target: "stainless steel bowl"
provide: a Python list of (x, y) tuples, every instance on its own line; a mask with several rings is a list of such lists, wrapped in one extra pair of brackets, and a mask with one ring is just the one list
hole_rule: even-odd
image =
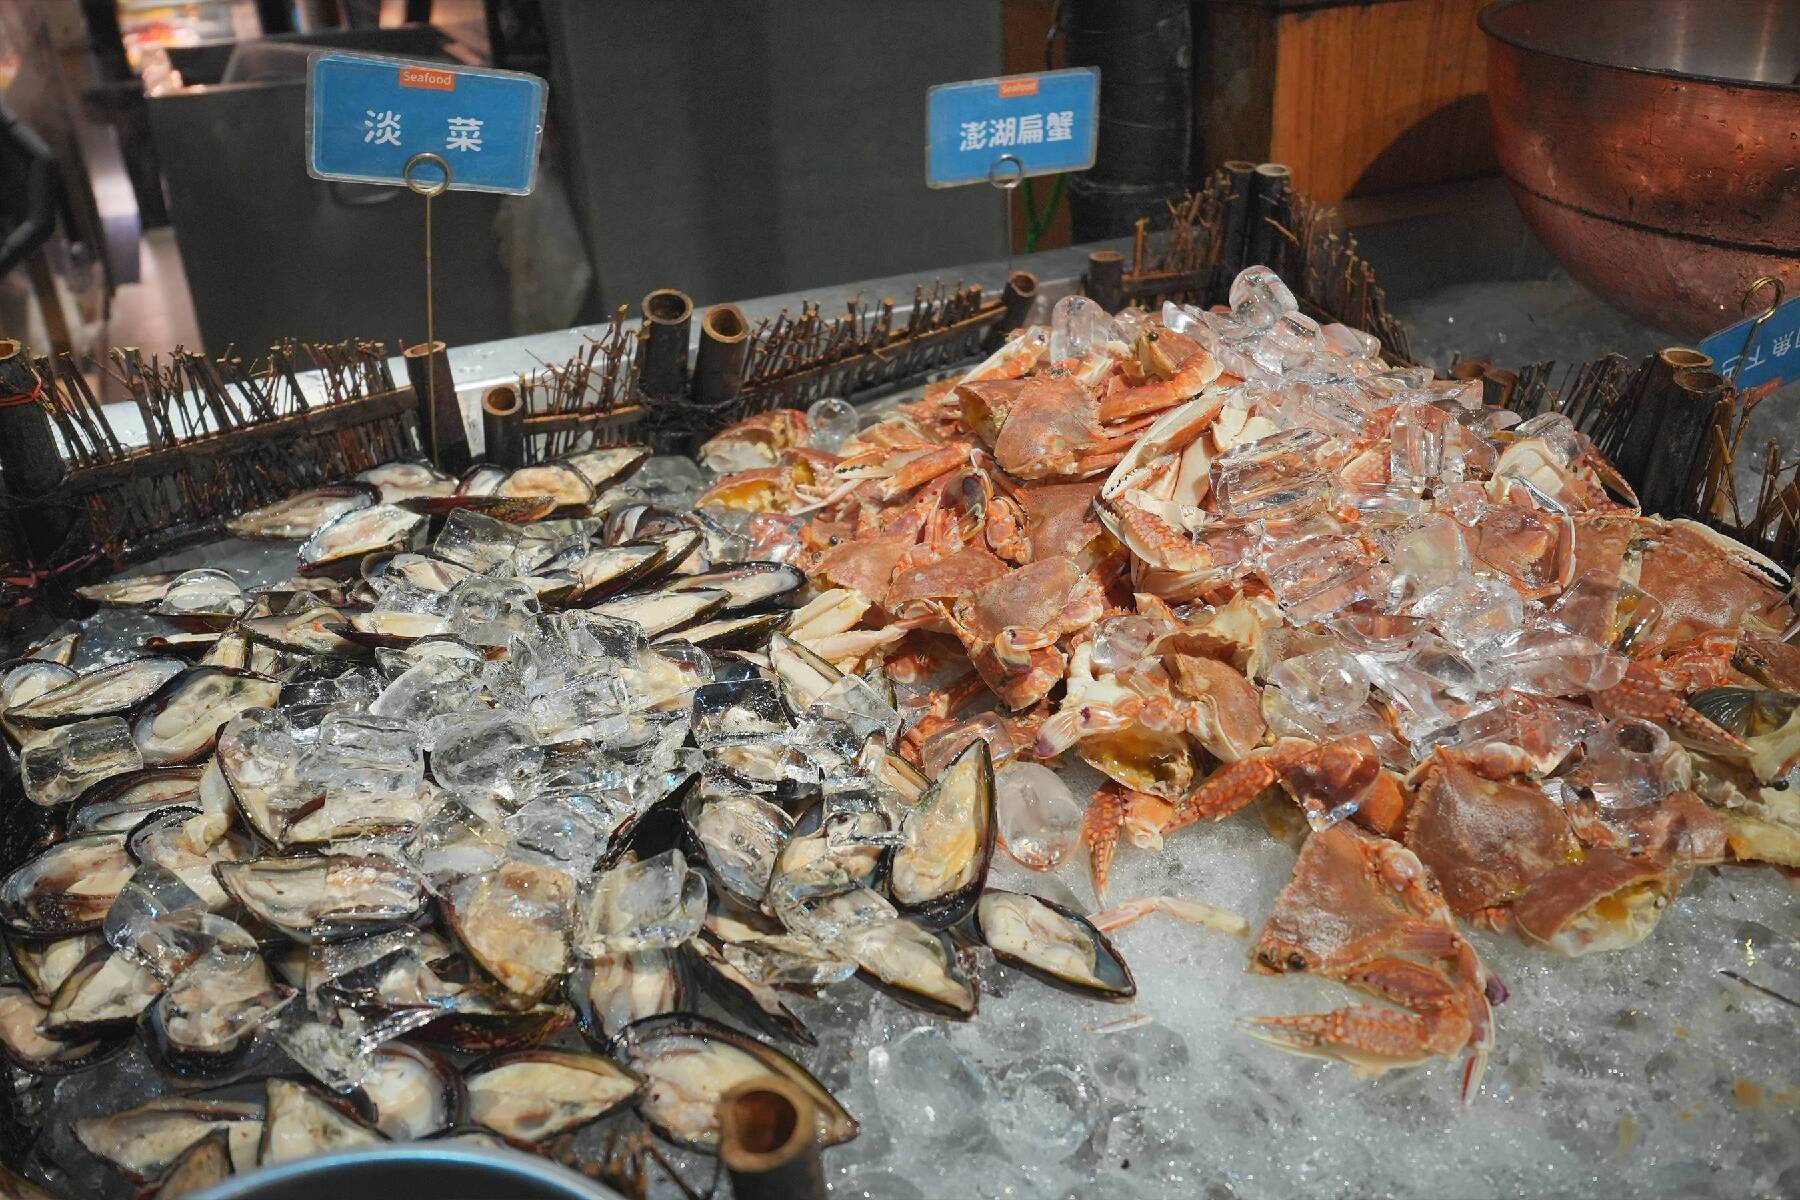
[(1489, 98), (1497, 154), (1508, 185), (1535, 233), (1577, 279), (1651, 327), (1695, 339), (1738, 319), (1741, 295), (1759, 275), (1781, 276), (1790, 295), (1800, 291), (1800, 0), (1502, 0), (1483, 10), (1479, 21), (1489, 40)]
[(317, 1156), (236, 1176), (193, 1197), (198, 1200), (479, 1200), (624, 1200), (616, 1192), (546, 1160), (521, 1153), (410, 1143)]

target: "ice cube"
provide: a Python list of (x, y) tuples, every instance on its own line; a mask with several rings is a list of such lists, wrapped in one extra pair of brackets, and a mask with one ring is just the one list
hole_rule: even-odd
[(21, 769), (25, 794), (33, 803), (51, 808), (74, 800), (93, 783), (142, 768), (143, 758), (132, 737), (130, 725), (122, 717), (108, 716), (61, 725), (27, 747), (21, 755)]
[(1364, 705), (1369, 695), (1369, 681), (1354, 654), (1342, 647), (1329, 647), (1311, 653), (1286, 659), (1274, 669), (1272, 680), (1298, 709), (1319, 723), (1330, 724), (1344, 719)]
[(1296, 520), (1325, 509), (1331, 498), (1331, 479), (1317, 464), (1330, 439), (1315, 429), (1292, 429), (1236, 446), (1211, 464), (1211, 487), (1220, 512), (1232, 520), (1273, 519)]
[(1445, 438), (1446, 430), (1452, 423), (1447, 412), (1433, 404), (1419, 401), (1410, 401), (1400, 406), (1395, 412), (1389, 445), (1389, 473), (1392, 480), (1425, 486), (1437, 482), (1444, 470)]
[(391, 718), (333, 712), (323, 720), (313, 746), (299, 762), (299, 778), (328, 798), (409, 795), (418, 789), (425, 775), (420, 733), (415, 726)]
[(848, 751), (852, 756), (869, 735), (878, 734), (891, 739), (900, 732), (901, 716), (887, 698), (866, 680), (858, 676), (846, 674), (831, 684), (809, 707), (809, 712), (819, 718), (839, 723), (847, 727), (853, 735), (853, 742)]
[(589, 794), (579, 791), (561, 790), (540, 793), (502, 821), (502, 827), (511, 838), (514, 857), (565, 871), (577, 880), (585, 880), (594, 870), (613, 828), (619, 823), (620, 814), (595, 802)]
[(470, 658), (432, 656), (421, 660), (391, 681), (370, 706), (371, 714), (419, 727), (428, 749), (435, 739), (437, 726), (446, 718), (486, 704), (487, 699), (477, 685), (483, 660)]
[(1145, 618), (1133, 615), (1122, 615), (1105, 619), (1097, 625), (1092, 645), (1091, 659), (1095, 671), (1103, 673), (1119, 672), (1134, 667), (1148, 655), (1160, 632), (1158, 627)]
[(1662, 616), (1662, 605), (1656, 598), (1609, 572), (1591, 569), (1578, 578), (1547, 609), (1547, 618), (1562, 628), (1590, 639), (1604, 646), (1628, 653), (1645, 640)]
[(546, 757), (530, 726), (519, 716), (489, 709), (450, 719), (444, 724), (431, 750), (431, 772), (438, 783), (449, 790), (494, 797), (508, 804), (523, 797), (531, 780), (541, 771)]
[(1524, 628), (1488, 648), (1480, 667), (1490, 690), (1509, 689), (1525, 693), (1549, 696), (1580, 696), (1614, 687), (1623, 679), (1628, 660), (1588, 638), (1553, 627)]
[(509, 836), (500, 823), (505, 815), (484, 800), (471, 797), (466, 799), (446, 798), (422, 823), (405, 849), (406, 856), (433, 891), (441, 894), (451, 883), (492, 870), (506, 857)]
[(1058, 300), (1052, 311), (1049, 356), (1051, 364), (1084, 359), (1117, 335), (1110, 316), (1101, 306), (1084, 296), (1070, 295)]
[(845, 442), (857, 432), (858, 416), (855, 407), (842, 398), (826, 397), (814, 402), (806, 411), (810, 433), (810, 443), (813, 448), (835, 454)]
[(677, 946), (698, 932), (706, 913), (707, 889), (703, 876), (689, 867), (683, 854), (676, 848), (640, 862), (623, 862), (599, 875), (584, 913), (577, 944), (581, 952), (592, 957)]
[(1579, 772), (1579, 779), (1586, 784), (1601, 807), (1610, 811), (1628, 810), (1655, 803), (1684, 781), (1680, 777), (1680, 761), (1686, 759), (1660, 726), (1650, 721), (1619, 717), (1590, 732), (1582, 741), (1587, 753)]
[(515, 556), (523, 546), (523, 535), (519, 527), (469, 509), (458, 509), (451, 512), (432, 546), (433, 555), (482, 574), (495, 573), (509, 575), (513, 573)]
[(1010, 855), (1024, 865), (1039, 870), (1052, 870), (1077, 849), (1080, 842), (1084, 811), (1067, 784), (1054, 770), (1036, 762), (1012, 761), (1000, 767), (995, 775), (995, 801), (999, 840)]
[(1233, 318), (1258, 332), (1272, 327), (1282, 316), (1298, 312), (1298, 304), (1292, 292), (1276, 272), (1263, 264), (1248, 266), (1234, 279), (1229, 290), (1228, 301)]
[(749, 679), (713, 683), (695, 689), (693, 696), (693, 733), (696, 743), (704, 748), (745, 741), (777, 738), (789, 731), (789, 723), (777, 686), (761, 676)]
[(457, 584), (449, 594), (450, 621), (449, 632), (455, 637), (474, 646), (505, 647), (516, 632), (530, 628), (533, 619), (540, 610), (540, 603), (534, 591), (525, 584), (506, 579), (474, 576)]
[(186, 616), (236, 616), (246, 611), (251, 603), (236, 580), (227, 572), (211, 568), (200, 568), (183, 572), (173, 580), (156, 606), (156, 611), (161, 615), (179, 618)]
[(624, 682), (616, 670), (596, 669), (566, 680), (559, 686), (530, 698), (527, 709), (530, 723), (536, 738), (547, 744), (589, 740), (607, 740), (628, 730), (630, 719), (626, 712), (630, 697)]
[(1447, 516), (1434, 513), (1419, 516), (1398, 526), (1382, 537), (1387, 560), (1407, 582), (1413, 593), (1422, 596), (1452, 583), (1468, 574), (1470, 569), (1470, 558), (1461, 527)]
[(1410, 613), (1427, 621), (1447, 641), (1467, 653), (1476, 654), (1520, 628), (1524, 620), (1524, 601), (1509, 583), (1487, 576), (1465, 574), (1430, 591), (1411, 604)]

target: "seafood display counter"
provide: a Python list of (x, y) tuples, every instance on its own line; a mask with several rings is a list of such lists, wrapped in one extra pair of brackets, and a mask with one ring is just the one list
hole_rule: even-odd
[(1753, 1195), (1800, 1189), (1793, 1065), (1800, 816), (1788, 785), (1800, 750), (1800, 673), (1786, 571), (1703, 526), (1640, 514), (1630, 488), (1565, 417), (1485, 407), (1480, 386), (1385, 362), (1372, 336), (1307, 318), (1273, 272), (1251, 267), (1220, 312), (1176, 304), (1116, 314), (1066, 295), (984, 360), (859, 414), (836, 402), (756, 415), (683, 458), (600, 446), (513, 471), (479, 464), (461, 479), (396, 462), (242, 515), (217, 539), (85, 590), (97, 611), (14, 658), (0, 676), (0, 723), (18, 754), (29, 843), (0, 887), (11, 969), (0, 991), (0, 1043), (15, 1072), (5, 1195), (180, 1196), (261, 1165), (398, 1139), (528, 1149), (638, 1195), (723, 1194), (718, 1103), (735, 1085), (773, 1077), (809, 1118), (832, 1196)]

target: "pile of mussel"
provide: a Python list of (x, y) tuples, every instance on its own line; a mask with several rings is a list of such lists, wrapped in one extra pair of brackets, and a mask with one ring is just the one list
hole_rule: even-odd
[[(997, 843), (993, 767), (979, 740), (930, 781), (894, 750), (904, 722), (888, 682), (841, 672), (791, 636), (807, 582), (791, 566), (743, 561), (744, 540), (702, 516), (647, 502), (627, 484), (647, 451), (609, 447), (509, 473), (480, 465), (457, 483), (420, 464), (394, 464), (240, 517), (234, 535), (299, 541), (295, 577), (251, 589), (209, 567), (86, 588), (97, 605), (134, 607), (167, 619), (139, 655), (76, 672), (73, 634), (0, 666), (0, 724), (18, 763), (9, 821), (35, 819), (43, 837), (0, 883), (0, 920), (17, 979), (0, 986), (0, 1054), (40, 1079), (97, 1069), (126, 1051), (147, 1058), (169, 1089), (147, 1103), (74, 1123), (76, 1142), (146, 1194), (172, 1199), (256, 1166), (389, 1139), (454, 1139), (536, 1149), (628, 1108), (661, 1139), (705, 1154), (717, 1145), (716, 1100), (736, 1082), (778, 1074), (813, 1095), (823, 1145), (854, 1138), (858, 1123), (794, 1057), (816, 1041), (789, 1001), (855, 977), (922, 1011), (964, 1020), (977, 1011), (976, 954), (1079, 994), (1112, 1001), (1133, 996), (1132, 973), (1099, 929), (1060, 904), (985, 886)], [(54, 1195), (67, 1167), (48, 1152), (0, 1178), (0, 1195)]]

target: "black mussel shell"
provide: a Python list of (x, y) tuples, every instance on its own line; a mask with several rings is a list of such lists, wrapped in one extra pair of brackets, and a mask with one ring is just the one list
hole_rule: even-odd
[(74, 969), (56, 990), (43, 1022), (44, 1032), (66, 1040), (100, 1037), (130, 1031), (142, 1013), (160, 996), (164, 985), (147, 967), (101, 943)]
[[(358, 1088), (374, 1109), (376, 1129), (393, 1139), (406, 1140), (428, 1136), (462, 1124), (468, 1117), (468, 1096), (462, 1074), (440, 1054), (399, 1041), (390, 1041), (375, 1050)], [(429, 1111), (419, 1112), (403, 1107), (408, 1103), (428, 1096)]]
[(1027, 894), (989, 888), (982, 896), (969, 917), (973, 930), (994, 953), (997, 960), (1063, 990), (1107, 1000), (1125, 1001), (1136, 994), (1135, 982), (1127, 963), (1103, 933), (1084, 917), (1065, 906)]
[[(793, 1059), (753, 1037), (712, 1020), (692, 1014), (673, 1014), (640, 1020), (621, 1031), (614, 1044), (619, 1058), (644, 1078), (646, 1085), (637, 1098), (638, 1112), (657, 1133), (676, 1144), (704, 1153), (715, 1153), (717, 1144), (716, 1099), (737, 1082), (764, 1074), (779, 1075), (805, 1090), (817, 1107), (821, 1144), (831, 1147), (856, 1137), (860, 1126), (821, 1082)], [(697, 1054), (717, 1055), (717, 1064), (702, 1071), (686, 1060)], [(699, 1124), (682, 1123), (698, 1116)], [(697, 1095), (684, 1089), (699, 1088)]]
[[(902, 829), (906, 842), (896, 848), (890, 861), (888, 878), (891, 897), (900, 910), (931, 928), (944, 928), (962, 919), (974, 905), (984, 885), (995, 848), (997, 827), (992, 766), (987, 743), (976, 739), (944, 769), (917, 806), (907, 813)], [(944, 861), (944, 854), (958, 854), (957, 862)]]
[(469, 1119), (518, 1145), (528, 1146), (593, 1123), (621, 1109), (636, 1097), (643, 1082), (635, 1073), (609, 1059), (593, 1053), (535, 1049), (500, 1054), (473, 1063), (465, 1072)]
[(586, 1041), (597, 1050), (606, 1052), (614, 1035), (626, 1025), (653, 1016), (690, 1009), (692, 988), (686, 956), (673, 949), (654, 949), (579, 961), (566, 978), (564, 990)]
[(71, 837), (87, 833), (128, 831), (152, 813), (168, 807), (194, 804), (199, 797), (200, 783), (205, 768), (198, 765), (148, 768), (108, 778), (92, 785), (73, 803), (67, 818), (67, 832)]
[(817, 1046), (817, 1038), (798, 1015), (788, 1008), (774, 988), (750, 979), (702, 937), (689, 940), (682, 949), (703, 989), (727, 1012), (738, 1020), (767, 1035), (807, 1046)]
[(219, 730), (229, 719), (250, 708), (272, 707), (278, 700), (282, 685), (274, 679), (248, 671), (214, 666), (199, 666), (178, 674), (162, 686), (132, 723), (132, 736), (147, 766), (178, 766), (200, 761), (214, 748)]
[(38, 1076), (57, 1076), (80, 1071), (104, 1061), (121, 1051), (129, 1043), (129, 1033), (97, 1036), (81, 1036), (65, 1039), (42, 1033), (39, 1027), (48, 1011), (25, 988), (11, 984), (0, 984), (0, 1053), (15, 1067)]

